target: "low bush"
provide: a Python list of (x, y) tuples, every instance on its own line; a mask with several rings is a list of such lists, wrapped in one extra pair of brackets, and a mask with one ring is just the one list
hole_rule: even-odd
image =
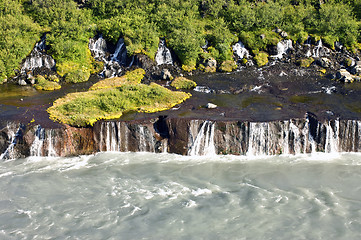
[(50, 81), (45, 78), (44, 76), (38, 75), (36, 78), (36, 84), (34, 85), (35, 89), (40, 90), (50, 91), (57, 90), (61, 88), (61, 85), (58, 83), (50, 80)]

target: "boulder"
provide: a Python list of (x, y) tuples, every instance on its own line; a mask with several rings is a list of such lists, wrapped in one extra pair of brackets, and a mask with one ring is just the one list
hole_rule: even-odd
[(218, 107), (216, 104), (211, 103), (207, 103), (206, 108), (210, 109), (214, 109)]
[(332, 63), (331, 60), (327, 59), (329, 58), (324, 58), (324, 57), (322, 58), (317, 61), (318, 65), (319, 65), (324, 68), (328, 68), (331, 67)]
[(337, 79), (338, 79), (345, 82), (345, 83), (349, 83), (354, 81), (353, 77), (350, 72), (349, 72), (345, 69), (340, 69), (336, 74)]
[(283, 31), (280, 33), (281, 37), (285, 38), (289, 36), (288, 35), (287, 32)]
[(19, 85), (22, 86), (26, 86), (27, 84), (25, 80), (24, 79), (20, 79), (18, 82)]
[(217, 67), (217, 61), (213, 58), (209, 58), (207, 59), (205, 65), (206, 63), (206, 67), (211, 67), (209, 68)]
[(163, 69), (161, 73), (161, 78), (164, 80), (172, 80), (173, 78), (173, 77), (168, 69)]
[(361, 75), (361, 66), (359, 65), (354, 66), (351, 70), (350, 69), (351, 74), (357, 75)]

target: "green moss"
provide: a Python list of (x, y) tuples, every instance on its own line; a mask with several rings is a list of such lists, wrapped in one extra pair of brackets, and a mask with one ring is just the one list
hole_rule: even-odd
[(237, 67), (236, 63), (232, 60), (228, 60), (223, 62), (222, 63), (220, 67), (220, 70), (224, 72), (231, 72), (236, 69), (237, 69)]
[(177, 89), (191, 89), (195, 87), (196, 87), (197, 84), (193, 81), (185, 78), (183, 77), (177, 77), (172, 81), (171, 86)]
[(49, 81), (44, 77), (40, 75), (39, 74), (36, 78), (36, 84), (34, 86), (37, 90), (41, 90), (50, 91), (56, 90), (61, 88), (61, 85), (56, 82), (50, 81)]
[(314, 61), (315, 60), (311, 57), (307, 58), (306, 58), (298, 60), (297, 62), (299, 66), (308, 68)]
[(90, 76), (90, 71), (86, 69), (79, 69), (66, 73), (65, 78), (65, 82), (70, 83), (78, 83), (88, 81), (88, 80)]
[(93, 125), (97, 120), (104, 119), (111, 119), (118, 118), (124, 113), (128, 111), (149, 112), (155, 112), (168, 109), (190, 97), (190, 94), (182, 92), (175, 92), (165, 88), (152, 82), (150, 85), (141, 84), (133, 85), (126, 84), (116, 88), (102, 89), (85, 92), (72, 93), (67, 95), (63, 98), (56, 100), (53, 105), (48, 110), (51, 119), (57, 121), (75, 126), (79, 126)]
[(353, 62), (352, 59), (348, 58), (344, 60), (344, 62), (345, 66), (350, 67), (351, 66)]
[(129, 72), (128, 72), (123, 76), (122, 77), (118, 77), (110, 78), (102, 80), (90, 87), (90, 90), (104, 89), (109, 88), (119, 87), (125, 84), (131, 85), (135, 85), (140, 83), (144, 76), (145, 72), (143, 69), (140, 68), (133, 71)]
[(265, 52), (259, 52), (254, 58), (254, 59), (256, 62), (256, 63), (259, 67), (262, 66), (266, 65), (268, 62), (268, 54)]
[(182, 69), (187, 72), (190, 72), (196, 69), (196, 67), (195, 69), (196, 64), (189, 64), (187, 65), (182, 65)]

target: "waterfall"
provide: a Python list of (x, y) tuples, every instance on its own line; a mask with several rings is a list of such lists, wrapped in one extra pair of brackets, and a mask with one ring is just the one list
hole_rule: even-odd
[(16, 153), (14, 149), (17, 143), (19, 138), (21, 137), (24, 126), (20, 125), (21, 126), (17, 127), (13, 124), (7, 124), (6, 129), (7, 130), (8, 142), (9, 144), (5, 151), (0, 155), (0, 160), (11, 159), (15, 159), (16, 157)]
[(39, 124), (35, 132), (35, 138), (30, 148), (30, 156), (43, 156), (43, 147), (45, 139), (45, 129), (43, 129)]
[(165, 40), (161, 39), (159, 45), (155, 58), (157, 65), (169, 64), (173, 64), (173, 61), (170, 50), (166, 47), (166, 45)]
[(249, 51), (245, 48), (244, 44), (240, 41), (238, 42), (232, 46), (233, 52), (235, 53), (239, 60), (243, 59), (244, 58), (248, 58), (249, 56)]
[[(188, 151), (188, 155), (194, 156), (195, 155), (215, 155), (216, 153), (215, 145), (214, 143), (214, 139), (215, 123), (210, 121), (204, 121), (201, 126), (196, 136), (195, 136), (194, 132), (191, 134), (191, 138), (190, 140), (191, 144)], [(194, 131), (194, 127), (198, 125), (198, 121), (194, 121), (193, 123), (194, 125), (192, 130)]]
[(35, 69), (44, 67), (51, 70), (55, 67), (55, 60), (49, 55), (45, 53), (45, 43), (46, 39), (44, 36), (41, 41), (37, 43), (30, 54), (25, 60), (21, 69), (21, 73), (25, 73), (29, 71), (33, 71)]
[(313, 49), (313, 53), (312, 57), (319, 58), (325, 56), (329, 53), (329, 49), (323, 46), (322, 41), (323, 40), (319, 40), (317, 43), (317, 44)]
[(89, 45), (88, 45), (91, 52), (96, 60), (105, 61), (105, 59), (107, 52), (107, 44), (105, 40), (101, 35), (98, 39), (93, 39), (92, 37), (89, 41)]
[(271, 56), (272, 57), (278, 59), (282, 59), (284, 54), (287, 54), (288, 51), (292, 49), (293, 49), (292, 42), (293, 41), (289, 39), (287, 40), (283, 40), (277, 43), (277, 55)]
[(53, 134), (54, 130), (53, 129), (49, 129), (48, 132), (48, 152), (47, 156), (51, 157), (55, 157), (58, 156), (58, 155), (55, 150), (53, 146), (55, 141), (55, 137), (54, 139)]
[(125, 66), (127, 63), (127, 51), (125, 43), (123, 38), (120, 38), (117, 43), (115, 50), (113, 54), (108, 54), (108, 50), (106, 41), (101, 35), (97, 39), (93, 38), (89, 39), (89, 43), (88, 46), (93, 56), (96, 60), (104, 62), (104, 68), (100, 75), (107, 78), (119, 76), (122, 71), (122, 66)]
[[(326, 126), (326, 135), (325, 148), (325, 152), (330, 153), (335, 153), (339, 152), (339, 120), (335, 120), (334, 122), (330, 121), (328, 123)], [(332, 122), (333, 124), (335, 126), (332, 126)]]
[(245, 48), (244, 44), (240, 41), (232, 46), (233, 52), (237, 55), (238, 59), (248, 58), (249, 54), (249, 51)]

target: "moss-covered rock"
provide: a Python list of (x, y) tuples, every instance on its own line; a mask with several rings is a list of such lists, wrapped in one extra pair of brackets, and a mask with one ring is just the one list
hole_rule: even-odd
[(36, 78), (36, 84), (34, 85), (35, 89), (40, 90), (51, 91), (56, 90), (61, 88), (61, 85), (59, 83), (52, 81), (47, 80), (44, 76), (38, 75)]
[(311, 57), (307, 58), (304, 58), (297, 61), (297, 64), (302, 67), (308, 68), (314, 61), (315, 60)]
[(145, 73), (144, 69), (140, 68), (130, 72), (127, 72), (124, 76), (120, 77), (108, 78), (100, 81), (96, 83), (92, 86), (91, 85), (90, 90), (104, 89), (111, 88), (119, 87), (125, 84), (131, 85), (135, 85), (140, 83), (143, 78)]
[(88, 81), (88, 80), (90, 76), (90, 71), (86, 69), (78, 69), (67, 73), (64, 77), (65, 77), (65, 82), (70, 83), (77, 83), (84, 82)]
[(262, 51), (257, 54), (256, 55), (254, 58), (254, 61), (255, 59), (257, 65), (260, 67), (266, 65), (268, 62), (268, 54), (265, 52)]
[(175, 88), (178, 89), (191, 89), (197, 86), (197, 84), (195, 82), (184, 77), (178, 77), (174, 79), (170, 85)]
[(223, 62), (222, 63), (219, 69), (224, 72), (231, 72), (236, 69), (237, 69), (237, 64), (232, 60), (228, 60)]

